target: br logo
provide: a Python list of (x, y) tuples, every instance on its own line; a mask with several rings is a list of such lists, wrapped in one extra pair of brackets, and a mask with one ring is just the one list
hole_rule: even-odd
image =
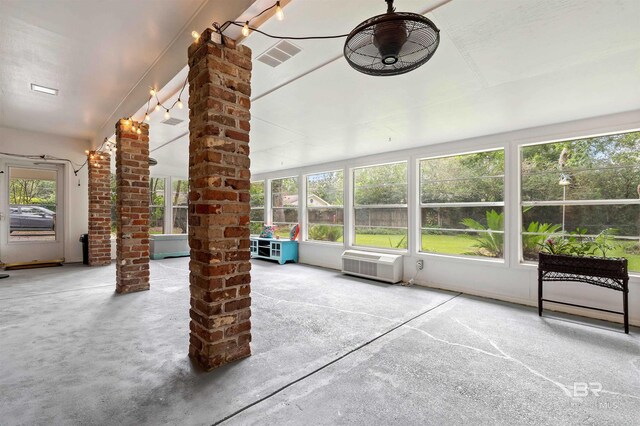
[(602, 391), (602, 387), (601, 383), (597, 382), (574, 382), (573, 391), (573, 397), (587, 397), (591, 392), (594, 396), (598, 397), (601, 391)]

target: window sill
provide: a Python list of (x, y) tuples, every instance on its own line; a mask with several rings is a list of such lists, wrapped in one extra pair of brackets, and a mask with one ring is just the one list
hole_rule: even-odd
[(455, 262), (466, 263), (470, 262), (474, 262), (491, 265), (495, 265), (502, 268), (509, 268), (504, 258), (502, 259), (485, 258), (472, 256), (460, 256), (444, 254), (424, 252), (418, 252), (416, 256), (421, 257), (428, 259), (440, 259)]
[(342, 242), (316, 241), (318, 240), (300, 240), (299, 243), (303, 245), (316, 245), (334, 247), (344, 247), (344, 243)]

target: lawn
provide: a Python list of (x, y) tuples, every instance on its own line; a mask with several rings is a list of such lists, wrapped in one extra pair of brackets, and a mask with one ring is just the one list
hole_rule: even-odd
[[(473, 247), (476, 242), (472, 236), (460, 235), (453, 236), (447, 235), (422, 235), (422, 250), (428, 252), (455, 255), (463, 255), (473, 253), (475, 248)], [(404, 235), (388, 235), (366, 234), (361, 234), (356, 236), (356, 245), (385, 248), (396, 248), (399, 243), (402, 248), (406, 248), (406, 242), (403, 241)], [(628, 260), (628, 267), (630, 271), (640, 272), (640, 254), (634, 254), (625, 252), (625, 246), (620, 246), (607, 255), (609, 257), (626, 257)]]

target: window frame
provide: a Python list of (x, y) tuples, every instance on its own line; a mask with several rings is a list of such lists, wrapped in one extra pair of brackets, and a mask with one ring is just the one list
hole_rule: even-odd
[[(509, 151), (507, 146), (499, 145), (474, 150), (458, 152), (451, 152), (416, 158), (416, 223), (417, 227), (416, 238), (416, 255), (421, 255), (454, 259), (483, 261), (507, 265), (509, 254), (509, 226), (508, 182), (507, 178), (509, 162)], [(503, 257), (494, 257), (473, 255), (440, 253), (422, 250), (422, 231), (427, 228), (422, 227), (422, 208), (454, 208), (457, 207), (502, 207), (504, 222), (502, 234), (503, 238)], [(503, 151), (503, 186), (502, 201), (482, 202), (422, 203), (422, 170), (421, 165), (423, 161), (444, 158), (455, 157), (492, 152)], [(464, 232), (464, 229), (436, 228), (439, 230), (457, 232)], [(487, 175), (480, 178), (496, 178), (500, 175), (491, 176)], [(478, 230), (473, 232), (488, 233), (490, 230)], [(467, 181), (471, 178), (460, 178), (461, 181)]]
[[(345, 233), (346, 221), (346, 196), (344, 188), (345, 188), (345, 172), (344, 168), (337, 168), (332, 170), (313, 172), (302, 175), (302, 179), (304, 180), (303, 197), (304, 201), (303, 234), (301, 240), (307, 243), (318, 244), (340, 245), (344, 245), (346, 237)], [(326, 174), (329, 173), (342, 173), (342, 185), (339, 189), (342, 194), (342, 202), (341, 206), (330, 206), (335, 207), (342, 208), (342, 242), (338, 241), (309, 240), (308, 236), (309, 224), (308, 218), (309, 216), (308, 189), (308, 177), (316, 175)], [(328, 208), (326, 207), (315, 207), (315, 206), (310, 209), (317, 209)], [(300, 211), (299, 213), (299, 223), (300, 221)]]
[[(640, 205), (640, 199), (631, 199), (571, 200), (523, 201), (522, 166), (522, 161), (523, 149), (534, 146), (569, 142), (581, 140), (640, 132), (640, 129), (633, 130), (617, 131), (597, 134), (573, 136), (557, 139), (518, 144), (516, 151), (517, 155), (516, 159), (517, 163), (516, 171), (517, 185), (517, 199), (516, 210), (518, 227), (517, 240), (517, 264), (523, 267), (537, 267), (538, 262), (534, 260), (524, 260), (523, 235), (536, 235), (532, 233), (524, 232), (524, 224), (522, 211), (524, 207), (581, 206), (634, 205)], [(640, 271), (633, 271), (629, 270), (629, 276), (640, 276)], [(585, 237), (592, 237), (596, 234), (586, 234)]]
[[(268, 179), (268, 194), (269, 198), (268, 203), (269, 203), (268, 220), (264, 223), (270, 225), (277, 226), (273, 220), (273, 214), (274, 210), (296, 209), (297, 213), (297, 220), (295, 223), (300, 223), (301, 214), (300, 209), (301, 200), (300, 199), (300, 175), (290, 175), (292, 176), (275, 177), (277, 178)], [(285, 179), (295, 179), (297, 186), (297, 190), (295, 194), (298, 196), (298, 203), (296, 206), (282, 207), (273, 207), (273, 196), (274, 192), (272, 186), (274, 181), (283, 180)], [(277, 222), (280, 223), (291, 224), (294, 222)], [(266, 189), (265, 191), (265, 198), (266, 196)]]
[[(349, 188), (348, 211), (346, 205), (345, 208), (349, 217), (348, 222), (345, 216), (345, 227), (348, 223), (349, 229), (349, 247), (357, 250), (381, 252), (396, 254), (410, 254), (411, 234), (410, 202), (411, 200), (410, 187), (410, 177), (411, 173), (410, 166), (410, 158), (405, 158), (392, 161), (360, 164), (349, 168), (349, 183), (348, 181)], [(360, 245), (356, 243), (356, 210), (359, 208), (405, 208), (407, 215), (406, 240), (406, 248), (381, 247), (375, 246)], [(355, 174), (357, 170), (390, 165), (402, 163), (406, 165), (405, 179), (406, 191), (406, 204), (363, 205), (361, 206), (356, 204), (356, 178)], [(343, 240), (346, 240), (346, 232), (343, 231)], [(347, 201), (345, 196), (345, 202)]]
[[(262, 191), (263, 201), (262, 206), (256, 207), (250, 206), (250, 221), (249, 226), (251, 230), (251, 223), (262, 223), (263, 228), (268, 221), (266, 217), (267, 205), (267, 182), (264, 178), (260, 180), (254, 180), (250, 181), (250, 185), (261, 183), (262, 185)], [(255, 210), (262, 210), (262, 221), (260, 222), (255, 221), (251, 220), (251, 213)], [(253, 235), (260, 235), (259, 234), (250, 234)], [(251, 188), (250, 190), (251, 194)]]

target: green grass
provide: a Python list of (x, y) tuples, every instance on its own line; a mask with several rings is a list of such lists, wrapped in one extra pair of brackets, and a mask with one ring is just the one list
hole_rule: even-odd
[[(475, 238), (465, 235), (422, 235), (422, 250), (426, 252), (454, 255), (463, 255), (474, 252)], [(358, 234), (356, 237), (355, 245), (384, 248), (395, 248), (400, 242), (404, 235)], [(628, 260), (629, 271), (640, 272), (640, 254), (633, 254), (625, 251), (625, 246), (621, 246), (607, 254), (607, 257), (626, 257)]]

